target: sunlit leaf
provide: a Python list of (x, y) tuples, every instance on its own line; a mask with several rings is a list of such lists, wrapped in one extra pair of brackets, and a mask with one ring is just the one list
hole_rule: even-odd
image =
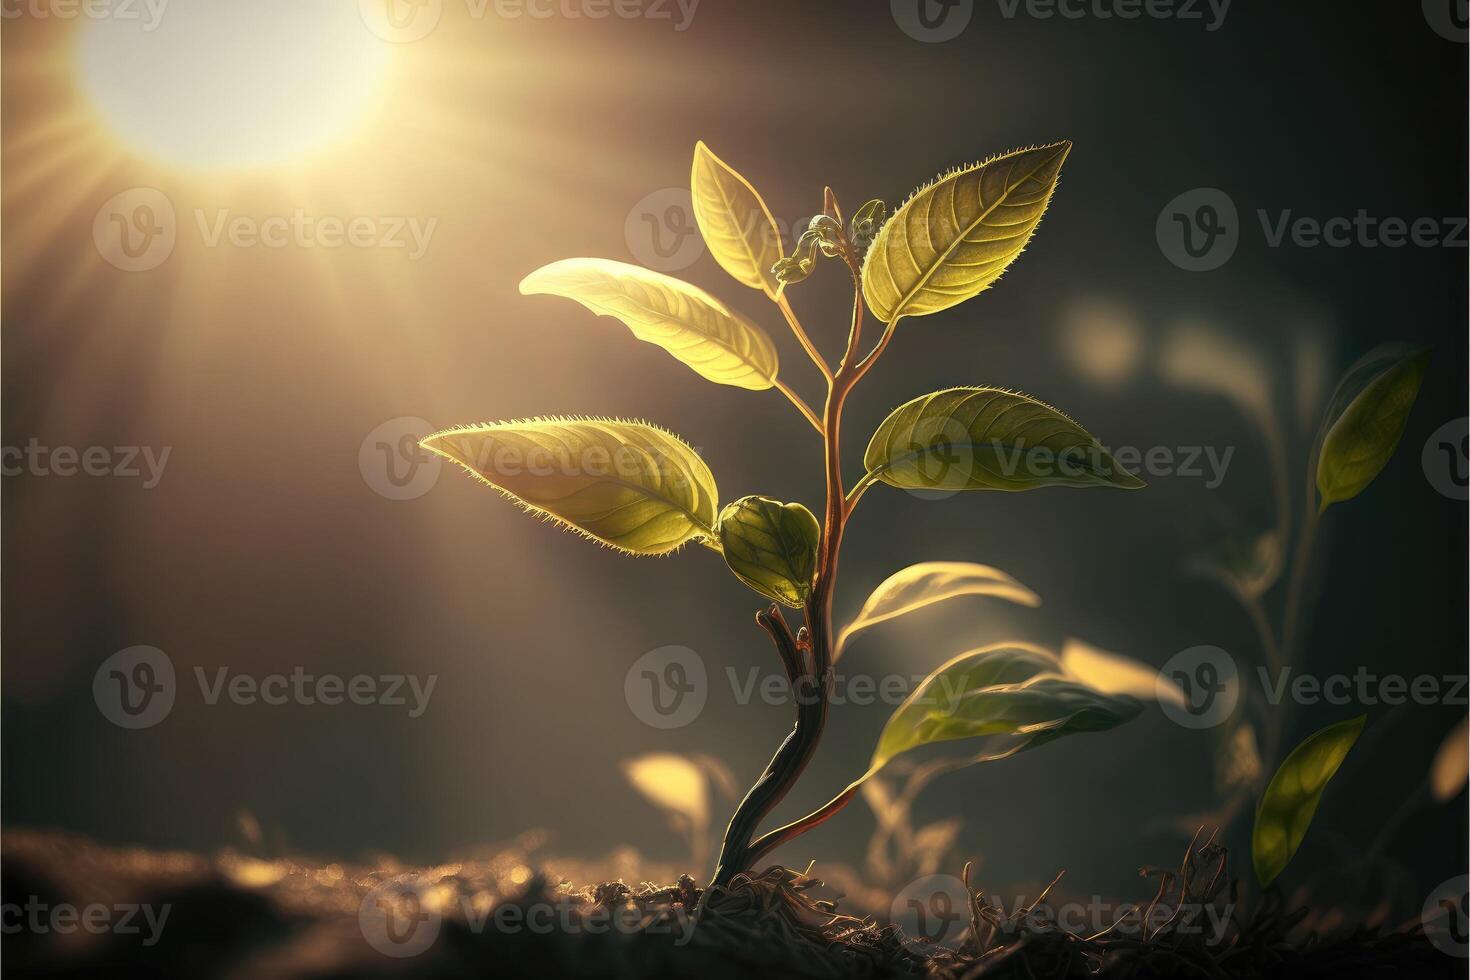
[(725, 271), (742, 284), (759, 289), (774, 299), (781, 285), (771, 269), (784, 256), (781, 234), (767, 206), (752, 185), (700, 141), (695, 148), (691, 177), (691, 191), (696, 222), (712, 255)]
[(815, 516), (801, 503), (783, 503), (763, 496), (747, 496), (729, 504), (720, 512), (717, 529), (726, 562), (737, 577), (759, 593), (791, 607), (800, 608), (810, 595), (821, 531)]
[(1146, 485), (1118, 465), (1094, 437), (1063, 413), (1027, 395), (998, 388), (964, 388), (946, 389), (914, 399), (895, 410), (876, 430), (865, 452), (865, 469), (884, 483), (905, 489), (1020, 491), (1045, 486), (1110, 486), (1132, 489)]
[(1143, 700), (1155, 700), (1176, 705), (1182, 709), (1187, 708), (1188, 702), (1183, 692), (1175, 682), (1161, 674), (1157, 669), (1127, 657), (1099, 649), (1077, 639), (1068, 639), (1063, 647), (1060, 660), (1069, 675), (1106, 694), (1124, 694)]
[(1371, 353), (1351, 369), (1340, 384), (1326, 417), (1316, 476), (1322, 511), (1332, 504), (1352, 499), (1364, 490), (1387, 464), (1403, 433), (1427, 363), (1427, 351), (1393, 347)]
[(949, 599), (964, 596), (990, 596), (1033, 607), (1040, 605), (1040, 597), (1001, 570), (971, 562), (931, 561), (914, 564), (888, 577), (869, 595), (858, 615), (839, 635), (833, 654), (834, 662), (854, 634), (878, 624)]
[(883, 225), (867, 254), (862, 273), (863, 292), (870, 309), (886, 324), (902, 316), (918, 316), (946, 309), (973, 297), (993, 283), (1025, 247), (1047, 207), (1072, 143), (1064, 142), (1015, 151), (949, 173), (918, 189)]
[(930, 675), (892, 715), (879, 738), (869, 771), (875, 771), (899, 754), (924, 745), (983, 736), (1006, 736), (1012, 740), (1003, 755), (1011, 755), (1074, 732), (1107, 730), (1137, 716), (1142, 706), (1131, 697), (1107, 695), (1065, 675), (1057, 656), (1041, 648), (1023, 644), (1001, 644), (959, 655)]
[(686, 817), (693, 828), (701, 828), (708, 822), (709, 814), (708, 786), (705, 772), (699, 765), (684, 756), (662, 752), (647, 754), (626, 760), (620, 766), (629, 783), (651, 802), (663, 810)]
[(713, 475), (694, 449), (672, 434), (648, 423), (611, 419), (573, 418), (543, 418), (463, 427), (437, 432), (421, 441), (423, 447), (452, 460), (531, 511), (618, 550), (641, 555), (665, 554), (696, 538), (714, 538), (717, 490)]
[(1315, 814), (1323, 792), (1363, 730), (1367, 716), (1360, 716), (1351, 720), (1330, 725), (1307, 738), (1291, 752), (1273, 776), (1258, 806), (1252, 840), (1252, 854), (1255, 873), (1262, 887), (1269, 886), (1286, 867), (1300, 846)]
[(573, 258), (552, 263), (530, 274), (520, 284), (521, 294), (551, 294), (575, 300), (595, 313), (620, 319), (638, 339), (658, 345), (705, 378), (718, 383), (754, 390), (772, 388), (779, 367), (776, 349), (766, 333), (704, 291), (672, 277), (627, 263), (595, 258)]
[(1455, 798), (1465, 786), (1470, 769), (1470, 732), (1467, 728), (1467, 720), (1463, 718), (1438, 749), (1430, 773), (1431, 790), (1435, 800), (1442, 803)]

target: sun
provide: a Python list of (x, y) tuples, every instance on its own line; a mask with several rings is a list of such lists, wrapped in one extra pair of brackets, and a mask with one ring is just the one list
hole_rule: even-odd
[(249, 169), (292, 162), (307, 156), (359, 126), (383, 96), (391, 47), (366, 28), (353, 3), (301, 3), (297, 0), (252, 0), (248, 3), (188, 3), (159, 5), (157, 17), (91, 19), (77, 37), (76, 66), (81, 85), (107, 128), (131, 152), (167, 163), (202, 170)]

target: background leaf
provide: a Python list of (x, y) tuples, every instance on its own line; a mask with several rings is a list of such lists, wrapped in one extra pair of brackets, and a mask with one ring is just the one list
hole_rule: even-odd
[(800, 608), (809, 596), (815, 568), (821, 529), (815, 516), (801, 503), (785, 504), (767, 497), (747, 496), (729, 504), (720, 512), (717, 530), (726, 562), (737, 577), (759, 593), (791, 607)]
[(1007, 749), (996, 757), (1014, 754), (1074, 732), (1107, 730), (1137, 716), (1142, 706), (1133, 698), (1108, 696), (1065, 675), (1057, 656), (1039, 647), (1015, 643), (992, 646), (959, 655), (936, 670), (893, 714), (880, 735), (869, 772), (874, 772), (902, 752), (937, 742), (986, 736), (1005, 736), (1012, 739)]
[(712, 152), (701, 140), (696, 144), (691, 175), (691, 189), (695, 219), (711, 254), (724, 270), (743, 285), (763, 290), (773, 300), (782, 286), (771, 270), (784, 256), (781, 234), (769, 210), (756, 190), (746, 179)]
[(1270, 885), (1286, 867), (1298, 849), (1314, 816), (1324, 790), (1363, 730), (1366, 715), (1330, 725), (1307, 738), (1291, 752), (1271, 779), (1257, 809), (1252, 841), (1253, 864), (1257, 878), (1263, 888)]
[(1326, 416), (1316, 475), (1321, 510), (1332, 504), (1348, 500), (1361, 493), (1387, 464), (1402, 435), (1417, 394), (1427, 362), (1427, 351), (1399, 347), (1382, 349), (1368, 355), (1344, 376)]
[(982, 490), (1025, 490), (1048, 485), (1141, 488), (1145, 484), (1120, 467), (1087, 431), (1058, 410), (1026, 395), (994, 388), (955, 388), (924, 395), (897, 408), (876, 430), (865, 452), (865, 468), (883, 482), (905, 489)]
[(753, 390), (772, 388), (779, 368), (776, 349), (766, 333), (704, 291), (672, 277), (623, 262), (592, 258), (571, 258), (549, 264), (528, 275), (520, 284), (521, 294), (551, 294), (575, 300), (593, 312), (622, 320), (638, 339), (658, 345), (709, 381)]
[(868, 252), (862, 269), (863, 294), (876, 317), (888, 324), (902, 316), (925, 315), (955, 306), (989, 287), (1024, 249), (1048, 205), (1072, 143), (1064, 142), (1015, 151), (952, 172), (917, 190), (882, 227)]
[(665, 554), (698, 537), (712, 538), (718, 492), (712, 475), (699, 455), (678, 437), (647, 423), (614, 419), (544, 418), (448, 429), (424, 438), (422, 447), (461, 464), (470, 473), (514, 499), (525, 508), (616, 549), (639, 555)]
[(1430, 780), (1432, 795), (1437, 802), (1444, 803), (1456, 797), (1465, 786), (1470, 770), (1470, 731), (1467, 731), (1467, 720), (1462, 718), (1459, 723), (1444, 740), (1437, 752), (1431, 769)]
[(850, 638), (856, 633), (883, 622), (956, 597), (972, 595), (997, 597), (1031, 607), (1040, 606), (1041, 600), (1037, 595), (1001, 570), (971, 562), (931, 561), (914, 564), (888, 577), (870, 594), (856, 618), (842, 630), (835, 645), (833, 657), (835, 661)]

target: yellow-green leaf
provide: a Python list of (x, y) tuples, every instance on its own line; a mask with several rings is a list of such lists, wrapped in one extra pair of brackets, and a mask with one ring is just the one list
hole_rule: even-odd
[(775, 297), (782, 285), (770, 270), (784, 255), (781, 233), (767, 206), (751, 184), (700, 141), (695, 148), (691, 177), (691, 189), (695, 219), (707, 246), (715, 260), (736, 280), (749, 287), (763, 290), (770, 297)]
[(955, 388), (924, 395), (899, 407), (879, 426), (866, 449), (865, 466), (871, 477), (904, 489), (1020, 491), (1043, 486), (1111, 486), (1135, 490), (1145, 484), (1122, 468), (1088, 432), (1061, 412), (1025, 394), (992, 388)]
[(1263, 888), (1270, 885), (1286, 867), (1300, 846), (1315, 814), (1323, 792), (1363, 730), (1366, 715), (1351, 720), (1330, 725), (1307, 738), (1290, 753), (1270, 781), (1257, 809), (1252, 841), (1253, 866), (1258, 880)]
[(644, 422), (610, 419), (555, 417), (461, 427), (434, 433), (420, 442), (424, 448), (457, 462), (474, 475), (534, 513), (616, 549), (638, 555), (665, 554), (696, 538), (713, 539), (718, 493), (712, 473), (691, 446), (665, 430)]
[(870, 767), (871, 774), (899, 754), (932, 743), (985, 736), (1002, 736), (1011, 740), (1008, 749), (994, 758), (1032, 748), (1070, 733), (1108, 730), (1136, 716), (1142, 710), (1139, 702), (1130, 697), (1106, 695), (1066, 675), (1056, 656), (1043, 648), (1013, 642), (991, 646), (959, 655), (932, 673), (892, 715), (881, 734)]
[(725, 560), (736, 576), (759, 593), (791, 607), (800, 608), (810, 595), (821, 531), (815, 516), (801, 503), (783, 503), (766, 497), (747, 496), (727, 505), (720, 513), (717, 529)]
[(1152, 667), (1131, 658), (1101, 649), (1074, 638), (1069, 638), (1062, 647), (1061, 663), (1068, 674), (1106, 694), (1125, 694), (1143, 700), (1155, 700), (1187, 710), (1188, 700), (1179, 685)]
[(884, 224), (866, 255), (862, 273), (863, 293), (874, 315), (887, 324), (900, 317), (929, 314), (957, 305), (991, 286), (1024, 249), (1048, 205), (1072, 143), (1066, 141), (1012, 152), (951, 172), (918, 189)]
[(772, 388), (779, 368), (776, 349), (766, 333), (703, 290), (672, 277), (623, 262), (592, 258), (572, 258), (549, 264), (528, 275), (520, 284), (521, 294), (551, 294), (575, 300), (593, 312), (622, 320), (638, 339), (658, 345), (706, 379), (719, 383), (754, 390)]
[(1334, 503), (1349, 500), (1361, 493), (1388, 463), (1402, 435), (1417, 395), (1427, 362), (1427, 351), (1395, 348), (1373, 352), (1348, 372), (1338, 389), (1327, 417), (1328, 428), (1322, 440), (1316, 475), (1321, 511)]
[(962, 596), (990, 596), (1033, 607), (1041, 605), (1037, 595), (1003, 571), (977, 563), (949, 561), (929, 561), (911, 565), (885, 579), (868, 597), (858, 615), (839, 635), (833, 654), (834, 662), (854, 634), (883, 622), (950, 599)]

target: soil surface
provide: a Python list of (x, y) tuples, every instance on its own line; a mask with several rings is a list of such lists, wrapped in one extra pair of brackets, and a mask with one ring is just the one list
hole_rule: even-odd
[[(3, 838), (4, 967), (7, 977), (113, 976), (269, 978), (542, 976), (549, 977), (1008, 977), (1051, 978), (1118, 977), (1464, 977), (1465, 963), (1438, 950), (1417, 931), (1346, 930), (1328, 938), (1301, 933), (1307, 910), (1286, 911), (1272, 895), (1249, 916), (1234, 915), (1227, 934), (1208, 939), (1184, 926), (1190, 907), (1233, 906), (1222, 848), (1193, 847), (1177, 870), (1158, 872), (1143, 905), (1157, 895), (1150, 929), (1113, 929), (1087, 938), (1057, 929), (1039, 915), (1003, 914), (976, 895), (954, 949), (926, 948), (880, 918), (840, 913), (817, 879), (779, 867), (736, 879), (728, 889), (701, 890), (687, 875), (669, 884), (575, 884), (576, 862), (531, 861), (534, 842), (523, 841), (443, 865), (410, 868), (385, 857), (363, 865), (258, 857), (227, 851), (213, 856), (108, 847), (60, 832), (8, 831)], [(602, 870), (630, 865), (637, 855), (620, 851), (598, 866)], [(876, 904), (870, 893), (852, 895), (849, 912)]]

